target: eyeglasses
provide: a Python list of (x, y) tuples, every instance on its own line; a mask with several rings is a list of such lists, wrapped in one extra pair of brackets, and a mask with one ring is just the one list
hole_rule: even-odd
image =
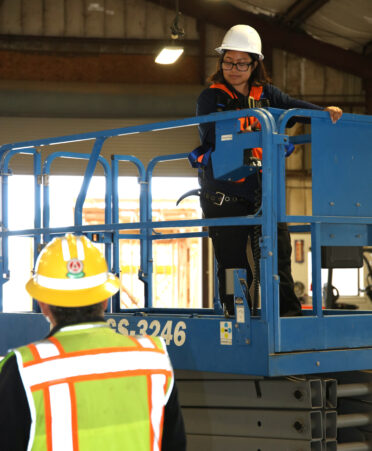
[(244, 72), (248, 71), (249, 67), (253, 65), (254, 64), (254, 60), (249, 63), (241, 62), (235, 63), (227, 61), (222, 61), (222, 69), (227, 70), (232, 70), (235, 65), (237, 69), (237, 70), (243, 72)]

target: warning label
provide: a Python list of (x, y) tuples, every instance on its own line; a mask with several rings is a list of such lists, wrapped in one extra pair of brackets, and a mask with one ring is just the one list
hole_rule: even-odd
[(220, 341), (221, 345), (232, 345), (232, 322), (224, 321), (220, 323)]

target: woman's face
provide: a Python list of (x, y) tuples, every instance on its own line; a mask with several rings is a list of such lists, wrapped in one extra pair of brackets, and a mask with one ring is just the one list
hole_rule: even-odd
[[(252, 58), (248, 53), (239, 51), (232, 50), (228, 50), (225, 54), (222, 61), (222, 67), (223, 75), (226, 81), (234, 87), (237, 91), (241, 92), (246, 95), (249, 93), (245, 92), (248, 90), (248, 81), (251, 75), (257, 64), (257, 62), (253, 62)], [(229, 70), (224, 63), (235, 63), (235, 65)], [(247, 69), (245, 70), (238, 70), (237, 63), (239, 63), (239, 69)], [(253, 64), (248, 66), (245, 64), (253, 63)]]

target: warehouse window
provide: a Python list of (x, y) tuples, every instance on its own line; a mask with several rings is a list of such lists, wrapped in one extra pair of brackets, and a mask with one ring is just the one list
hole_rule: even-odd
[[(348, 297), (361, 296), (364, 285), (363, 278), (363, 268), (336, 268), (332, 270), (332, 286), (336, 288), (340, 296)], [(328, 274), (329, 270), (322, 268), (321, 271), (321, 276), (323, 295), (324, 296), (328, 279)], [(311, 283), (312, 279), (311, 252), (309, 252), (308, 260), (310, 263), (308, 267), (309, 293), (312, 297), (312, 285)]]
[[(153, 247), (153, 305), (159, 307), (201, 307), (202, 278), (201, 257), (201, 238), (181, 238), (155, 240)], [(192, 197), (185, 200), (177, 207), (175, 203), (178, 197), (187, 190), (197, 187), (197, 180), (189, 178), (158, 178), (153, 179), (153, 220), (157, 221), (187, 219), (196, 219), (201, 217), (198, 198)], [(32, 238), (12, 237), (9, 241), (9, 256), (10, 280), (3, 285), (3, 301), (4, 311), (19, 311), (31, 309), (31, 299), (23, 288), (30, 275), (33, 260)], [(144, 288), (142, 282), (137, 279), (140, 259), (139, 239), (120, 239), (121, 303), (123, 308), (144, 306)], [(69, 177), (55, 176), (50, 178), (51, 227), (71, 226), (74, 221), (74, 205), (81, 186), (82, 177)], [(33, 178), (29, 176), (9, 177), (9, 229), (32, 228), (34, 203), (33, 194)], [(135, 177), (121, 177), (119, 181), (119, 222), (139, 222), (139, 186)], [(88, 191), (83, 213), (83, 224), (97, 224), (104, 223), (104, 204), (105, 182), (103, 177), (94, 177)], [(179, 229), (155, 230), (159, 234), (185, 231), (184, 227)], [(195, 231), (200, 229), (194, 228), (186, 231)], [(137, 231), (127, 230), (132, 234)]]

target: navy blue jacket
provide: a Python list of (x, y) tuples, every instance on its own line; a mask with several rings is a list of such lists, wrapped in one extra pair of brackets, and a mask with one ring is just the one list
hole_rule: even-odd
[[(210, 163), (203, 172), (199, 173), (199, 181), (201, 185), (211, 191), (219, 191), (227, 194), (240, 196), (249, 198), (248, 192), (252, 189), (252, 181), (250, 176), (245, 183), (237, 183), (218, 180), (214, 179), (211, 165)], [(296, 108), (322, 110), (323, 108), (311, 103), (293, 98), (283, 92), (278, 88), (270, 84), (266, 84), (263, 88), (261, 99), (268, 99), (270, 107), (284, 109)], [(218, 104), (227, 105), (231, 100), (230, 96), (225, 92), (219, 89), (213, 88), (206, 88), (200, 95), (198, 99), (196, 112), (197, 116), (204, 115), (217, 112), (219, 109)], [(215, 123), (199, 124), (199, 131), (201, 142), (206, 149), (215, 147)], [(226, 87), (237, 96), (240, 104), (240, 108), (247, 108), (247, 97), (237, 91), (229, 84), (225, 83)], [(305, 118), (297, 118), (289, 122), (287, 126), (292, 126), (296, 122), (310, 122)]]

